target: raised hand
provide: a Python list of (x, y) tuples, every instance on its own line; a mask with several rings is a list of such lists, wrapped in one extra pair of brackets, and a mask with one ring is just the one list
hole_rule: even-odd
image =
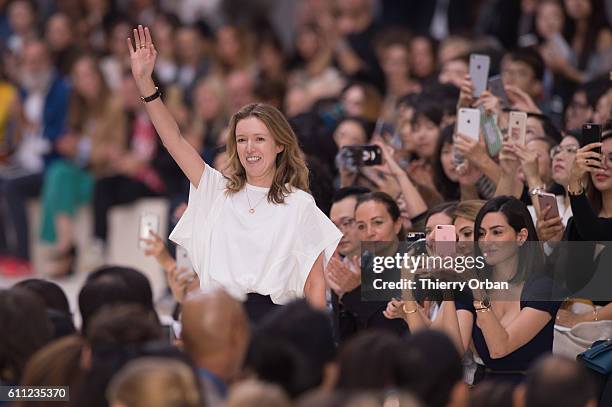
[(157, 53), (153, 44), (150, 32), (148, 28), (139, 24), (138, 28), (133, 30), (135, 48), (130, 37), (127, 40), (130, 56), (132, 74), (142, 94), (146, 89), (146, 87), (152, 83), (151, 78), (155, 64)]
[(570, 182), (577, 182), (581, 181), (587, 172), (591, 172), (595, 173), (605, 171), (601, 159), (601, 154), (591, 150), (601, 147), (602, 143), (600, 142), (589, 144), (577, 150), (575, 158), (570, 173)]
[(474, 102), (473, 91), (473, 84), (469, 75), (466, 75), (463, 80), (460, 87), (460, 94), (458, 103), (458, 107), (467, 107), (465, 108), (471, 107)]

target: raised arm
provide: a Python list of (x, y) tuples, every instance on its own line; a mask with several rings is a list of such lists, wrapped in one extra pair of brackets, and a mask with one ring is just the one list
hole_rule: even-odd
[[(146, 110), (165, 147), (192, 184), (197, 188), (205, 167), (204, 162), (197, 151), (182, 137), (177, 123), (160, 98), (146, 103)], [(141, 95), (145, 97), (153, 95), (157, 90), (152, 79), (152, 75), (157, 55), (148, 27), (139, 26), (134, 31), (134, 47), (130, 38), (127, 39), (131, 62), (131, 70)]]

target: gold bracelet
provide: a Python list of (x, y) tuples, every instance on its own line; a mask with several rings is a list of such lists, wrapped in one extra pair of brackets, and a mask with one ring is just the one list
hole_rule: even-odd
[(402, 308), (404, 313), (407, 315), (415, 313), (418, 311), (418, 308), (416, 308), (413, 310), (407, 310), (406, 305), (404, 303)]

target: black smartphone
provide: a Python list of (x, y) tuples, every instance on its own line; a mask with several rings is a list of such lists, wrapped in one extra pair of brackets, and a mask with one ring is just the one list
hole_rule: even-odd
[[(582, 129), (583, 145), (585, 146), (592, 143), (601, 142), (602, 130), (602, 126), (599, 124), (589, 123), (584, 124)], [(600, 147), (590, 150), (598, 153), (601, 154), (601, 148)]]
[(426, 238), (426, 234), (422, 232), (408, 232), (406, 235), (406, 239), (404, 239), (408, 242), (415, 242), (419, 240), (424, 239)]
[(352, 164), (358, 167), (361, 166), (371, 166), (378, 165), (382, 164), (382, 152), (380, 147), (376, 145), (357, 145), (353, 146), (347, 146), (343, 147), (343, 154), (349, 157)]

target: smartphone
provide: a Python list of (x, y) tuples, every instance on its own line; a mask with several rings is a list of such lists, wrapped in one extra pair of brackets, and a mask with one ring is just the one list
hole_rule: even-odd
[(526, 143), (526, 130), (527, 114), (524, 112), (511, 111), (509, 117), (509, 125), (508, 129), (509, 139), (512, 143), (516, 144), (525, 145)]
[(408, 232), (406, 235), (406, 239), (404, 239), (408, 242), (415, 242), (426, 238), (426, 234), (422, 232)]
[(147, 213), (143, 213), (140, 218), (139, 237), (138, 245), (140, 249), (146, 249), (148, 245), (142, 239), (152, 239), (150, 232), (159, 233), (159, 216), (155, 214)]
[(500, 99), (502, 107), (510, 107), (510, 102), (506, 92), (500, 75), (496, 75), (491, 77), (488, 81), (488, 88), (492, 94)]
[(350, 159), (353, 165), (358, 166), (371, 166), (378, 165), (382, 164), (382, 152), (380, 147), (376, 145), (356, 145), (354, 146), (347, 146), (343, 147), (343, 155)]
[[(587, 123), (583, 125), (582, 132), (583, 141), (585, 146), (592, 143), (601, 142), (602, 132), (602, 128), (600, 124)], [(598, 152), (597, 153), (601, 154), (601, 149), (602, 148), (598, 147), (590, 151)]]
[(477, 98), (481, 95), (482, 92), (486, 90), (490, 64), (490, 60), (489, 56), (485, 55), (477, 54), (470, 54), (469, 70), (469, 74), (471, 78), (473, 86), (473, 96)]
[(176, 265), (179, 270), (184, 269), (189, 271), (194, 272), (192, 264), (188, 256), (186, 249), (179, 245), (177, 245), (176, 248)]
[(457, 117), (457, 132), (465, 135), (475, 140), (479, 140), (480, 118), (480, 113), (478, 109), (464, 108), (460, 108)]
[(543, 220), (547, 220), (559, 216), (559, 211), (556, 198), (554, 194), (550, 193), (542, 192), (538, 192), (538, 200), (540, 211), (541, 213), (547, 206), (551, 207), (547, 215)]
[(437, 225), (434, 231), (434, 238), (435, 242), (436, 254), (440, 256), (451, 256), (455, 254), (456, 250), (455, 246), (457, 241), (455, 227), (454, 225)]

